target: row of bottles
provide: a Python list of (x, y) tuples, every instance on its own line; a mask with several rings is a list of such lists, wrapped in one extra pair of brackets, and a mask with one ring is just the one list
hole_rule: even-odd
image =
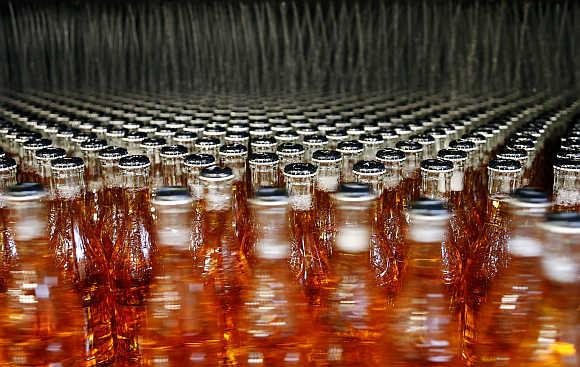
[[(94, 136), (86, 136), (76, 145), (77, 130), (64, 140), (45, 132), (33, 137), (29, 122), (26, 141), (5, 140), (0, 172), (3, 182), (2, 300), (10, 311), (2, 314), (2, 360), (16, 365), (61, 363), (175, 365), (410, 365), (573, 365), (577, 363), (576, 320), (578, 268), (578, 178), (576, 103), (557, 97), (540, 104), (538, 96), (521, 102), (512, 97), (509, 109), (494, 104), (491, 113), (462, 106), (463, 112), (449, 113), (456, 126), (431, 111), (422, 123), (400, 122), (378, 134), (352, 123), (317, 134), (298, 134), (308, 126), (276, 125), (246, 128), (273, 133), (273, 127), (289, 126), (284, 134), (243, 136), (237, 142), (225, 141), (233, 126), (240, 130), (245, 124), (228, 120), (226, 128), (208, 123), (191, 144), (171, 144), (151, 132), (138, 143), (123, 139), (115, 146)], [(24, 117), (31, 109), (11, 98), (3, 114)], [(553, 164), (554, 184), (544, 178), (545, 171), (552, 172), (547, 152), (557, 157)], [(532, 184), (553, 192), (554, 206), (543, 191), (523, 187)], [(24, 120), (4, 123), (15, 130)], [(31, 328), (32, 318), (48, 320)], [(35, 261), (39, 253), (45, 253), (43, 264)], [(569, 302), (559, 301), (565, 288)], [(557, 155), (552, 140), (562, 146)], [(33, 334), (18, 333), (24, 327)]]

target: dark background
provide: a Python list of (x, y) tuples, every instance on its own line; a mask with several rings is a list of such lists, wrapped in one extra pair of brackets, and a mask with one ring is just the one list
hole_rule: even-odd
[(579, 33), (580, 2), (570, 1), (335, 1), (60, 1), (36, 1), (16, 0), (0, 2), (0, 86), (19, 89), (73, 89), (84, 88), (121, 91), (127, 90), (157, 93), (242, 93), (265, 94), (311, 91), (320, 92), (338, 92), (427, 90), (452, 95), (456, 93), (483, 93), (501, 90), (562, 90), (576, 87), (580, 70)]

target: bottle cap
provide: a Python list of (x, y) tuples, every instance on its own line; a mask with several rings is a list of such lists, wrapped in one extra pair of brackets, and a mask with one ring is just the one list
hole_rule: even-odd
[(415, 153), (423, 151), (423, 147), (419, 142), (411, 140), (404, 140), (406, 141), (401, 141), (397, 142), (395, 146), (399, 149), (405, 153)]
[(375, 160), (363, 160), (354, 164), (353, 169), (353, 174), (360, 176), (374, 176), (384, 174), (386, 171), (384, 164), (382, 162)]
[(252, 153), (249, 158), (249, 161), (251, 165), (271, 165), (279, 162), (279, 158), (277, 154), (269, 152), (263, 152), (265, 153), (258, 152), (260, 153)]
[(36, 200), (41, 199), (46, 196), (46, 192), (41, 184), (37, 183), (27, 182), (23, 182), (9, 187), (3, 195), (4, 199), (8, 201), (21, 201)]
[(449, 147), (467, 152), (472, 152), (476, 150), (477, 148), (476, 144), (472, 141), (467, 139), (457, 139), (450, 142)]
[(382, 162), (400, 162), (405, 161), (406, 157), (404, 152), (402, 150), (395, 148), (387, 148), (385, 149), (381, 149), (377, 151), (376, 156), (377, 160), (378, 160)]
[(116, 160), (128, 155), (128, 150), (122, 147), (113, 146), (109, 146), (99, 151), (98, 155), (99, 159), (106, 160)]
[(308, 163), (304, 163), (293, 163), (289, 164), (284, 167), (284, 176), (291, 177), (312, 177), (316, 175), (317, 169), (315, 165)]
[(414, 134), (409, 137), (409, 140), (418, 142), (422, 145), (425, 145), (430, 144), (435, 142), (435, 138), (432, 136), (428, 134)]
[(99, 139), (89, 139), (81, 143), (80, 147), (81, 151), (96, 151), (101, 150), (107, 147), (107, 145), (106, 141)]
[(17, 167), (17, 163), (16, 162), (13, 158), (6, 156), (1, 158), (0, 159), (0, 171), (4, 171), (14, 169)]
[(448, 148), (446, 149), (442, 149), (438, 152), (437, 157), (441, 159), (448, 160), (454, 162), (458, 162), (467, 160), (467, 152), (458, 149)]
[(120, 159), (119, 163), (119, 167), (126, 170), (139, 169), (146, 168), (150, 166), (150, 161), (148, 157), (144, 155), (129, 155)]
[(437, 158), (433, 159), (426, 159), (422, 161), (420, 165), (422, 171), (431, 172), (440, 172), (438, 173), (453, 172), (453, 163), (448, 160)]
[(197, 139), (194, 144), (196, 148), (214, 148), (220, 146), (221, 144), (220, 140), (217, 138), (207, 137), (203, 137)]
[(146, 133), (139, 131), (133, 130), (126, 133), (122, 140), (126, 142), (140, 142), (144, 141), (147, 137)]
[(313, 134), (314, 135), (310, 135), (304, 136), (303, 140), (303, 144), (306, 145), (321, 145), (325, 144), (329, 141), (328, 140), (325, 136), (321, 135)]
[(380, 144), (384, 143), (384, 140), (381, 134), (363, 134), (358, 137), (358, 141), (364, 144)]
[(54, 159), (66, 157), (66, 152), (64, 149), (55, 147), (48, 147), (37, 150), (35, 153), (35, 158), (45, 161), (49, 161)]
[(532, 206), (537, 207), (535, 206), (547, 207), (551, 205), (550, 201), (547, 194), (543, 191), (539, 189), (531, 187), (525, 187), (516, 189), (511, 195), (510, 203), (515, 206), (522, 207)]
[(166, 140), (163, 138), (155, 137), (157, 138), (147, 138), (143, 140), (139, 145), (143, 148), (156, 148), (158, 149), (166, 145)]
[(186, 155), (183, 160), (183, 164), (186, 166), (195, 167), (206, 167), (211, 166), (216, 164), (216, 160), (214, 156), (210, 154), (191, 153), (193, 154)]
[(183, 156), (187, 155), (188, 151), (187, 147), (186, 147), (182, 145), (166, 145), (161, 148), (160, 152), (160, 156), (166, 158), (185, 157)]
[(200, 179), (204, 181), (222, 181), (231, 180), (235, 178), (232, 170), (230, 167), (214, 166), (209, 166), (211, 167), (206, 167), (201, 170), (200, 175)]
[(358, 141), (350, 140), (346, 141), (343, 141), (339, 143), (336, 150), (342, 154), (352, 154), (361, 153), (364, 149), (364, 145)]
[(554, 162), (554, 167), (559, 168), (557, 169), (568, 171), (580, 172), (580, 159), (566, 158), (556, 158)]
[(497, 153), (497, 158), (506, 159), (510, 159), (520, 161), (527, 160), (528, 156), (527, 152), (523, 149), (519, 149), (515, 148), (506, 147)]
[(410, 210), (413, 215), (424, 217), (448, 217), (449, 213), (444, 201), (440, 200), (424, 198), (420, 198), (420, 199), (412, 203)]
[(489, 162), (488, 167), (489, 170), (505, 172), (519, 172), (522, 168), (521, 163), (515, 160), (507, 159), (496, 158)]
[(193, 199), (185, 187), (177, 186), (170, 186), (168, 187), (162, 187), (155, 190), (153, 194), (152, 201), (154, 205), (164, 206), (177, 205), (182, 205), (192, 203)]
[(27, 140), (23, 145), (24, 149), (31, 150), (35, 150), (44, 148), (52, 146), (52, 141), (48, 139), (40, 138), (34, 138)]
[(245, 145), (236, 143), (231, 143), (233, 144), (228, 144), (222, 145), (219, 149), (219, 153), (220, 155), (229, 157), (236, 156), (242, 156), (246, 155), (248, 151)]
[(289, 142), (285, 142), (285, 143), (280, 144), (277, 149), (277, 153), (280, 155), (298, 155), (303, 154), (305, 150), (303, 146), (301, 144)]
[(372, 200), (376, 198), (376, 196), (372, 189), (371, 185), (365, 183), (351, 182), (341, 183), (338, 188), (337, 192), (332, 195), (335, 200), (346, 202), (361, 201), (367, 201)]
[(540, 227), (550, 232), (564, 234), (569, 234), (580, 235), (580, 213), (574, 212), (550, 212), (546, 217), (546, 221), (539, 224)]
[(289, 202), (289, 198), (287, 193), (284, 189), (276, 187), (260, 187), (255, 193), (253, 198), (248, 200), (251, 204), (265, 206), (287, 206)]
[(340, 162), (342, 159), (341, 153), (335, 150), (317, 150), (313, 152), (312, 157), (312, 161), (316, 163), (333, 163)]
[(61, 157), (63, 158), (58, 158), (51, 161), (51, 169), (57, 171), (61, 171), (75, 169), (79, 169), (84, 167), (84, 162), (82, 158), (78, 157)]

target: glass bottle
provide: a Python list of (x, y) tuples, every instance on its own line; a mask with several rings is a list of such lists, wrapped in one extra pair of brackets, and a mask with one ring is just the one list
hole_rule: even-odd
[[(183, 171), (183, 159), (188, 154), (188, 150), (185, 146), (179, 145), (167, 145), (162, 147), (159, 154), (161, 161), (161, 173), (163, 186), (185, 186)], [(153, 189), (158, 188), (154, 186)]]
[(99, 201), (99, 195), (102, 190), (102, 183), (100, 167), (98, 160), (98, 152), (107, 147), (106, 141), (97, 139), (88, 139), (80, 144), (80, 149), (82, 158), (85, 164), (85, 178), (86, 190), (85, 197), (89, 218), (92, 223), (96, 223), (100, 215)]
[(539, 317), (541, 321), (538, 332), (538, 337), (532, 351), (528, 354), (533, 357), (524, 361), (525, 365), (534, 367), (547, 366), (561, 366), (568, 367), (577, 366), (580, 359), (578, 343), (578, 305), (580, 301), (580, 262), (578, 246), (580, 242), (580, 214), (572, 212), (556, 212), (548, 215), (546, 221), (539, 224), (544, 252), (542, 258), (543, 281), (545, 294)]
[(205, 154), (210, 154), (216, 157), (218, 156), (219, 148), (222, 144), (219, 139), (215, 138), (207, 137), (198, 138), (195, 142), (194, 147), (196, 153)]
[(321, 135), (308, 135), (304, 137), (302, 143), (305, 148), (305, 152), (304, 159), (307, 163), (310, 161), (314, 152), (318, 150), (322, 150), (328, 148), (328, 140), (325, 136)]
[(203, 245), (203, 235), (202, 231), (203, 213), (203, 209), (201, 203), (203, 196), (203, 184), (199, 177), (202, 169), (216, 165), (216, 160), (214, 156), (207, 154), (201, 154), (193, 153), (184, 157), (183, 162), (183, 166), (185, 177), (185, 181), (193, 200), (193, 213), (191, 227), (191, 248), (195, 260), (199, 256), (204, 257), (199, 253)]
[(383, 137), (379, 134), (366, 133), (358, 136), (358, 141), (363, 144), (363, 155), (362, 159), (367, 160), (372, 160), (376, 158), (376, 154), (379, 149), (383, 148), (385, 143)]
[(240, 325), (242, 336), (242, 358), (249, 364), (267, 366), (293, 366), (307, 361), (305, 353), (316, 334), (311, 331), (312, 321), (307, 310), (307, 302), (300, 287), (295, 281), (288, 263), (291, 245), (288, 223), (288, 197), (283, 189), (277, 188), (265, 187), (259, 189), (250, 201), (250, 207), (254, 218), (256, 237), (252, 246), (255, 250), (255, 258), (251, 271), (248, 286), (243, 292), (242, 297), (243, 316)]
[(279, 158), (274, 152), (255, 152), (250, 155), (249, 159), (252, 193), (254, 193), (261, 187), (274, 187), (278, 186)]
[(219, 163), (223, 166), (230, 167), (234, 173), (233, 196), (233, 208), (235, 219), (235, 229), (236, 235), (241, 243), (243, 248), (245, 249), (250, 226), (249, 217), (249, 210), (247, 204), (247, 200), (249, 196), (249, 186), (246, 167), (248, 154), (247, 149), (244, 145), (238, 144), (225, 144), (220, 147), (219, 154)]
[(301, 144), (290, 142), (285, 142), (278, 145), (276, 152), (280, 160), (279, 165), (279, 179), (278, 181), (281, 186), (285, 186), (285, 181), (284, 170), (287, 164), (302, 162), (304, 161), (305, 148)]
[[(468, 208), (474, 208), (475, 210), (469, 210), (468, 215), (472, 223), (474, 223), (476, 228), (481, 228), (483, 224), (483, 219), (478, 211), (480, 206), (476, 201), (476, 195), (474, 187), (477, 185), (475, 181), (476, 179), (475, 173), (478, 168), (477, 163), (477, 147), (475, 143), (469, 140), (463, 139), (457, 139), (450, 142), (449, 147), (451, 149), (456, 149), (467, 153), (467, 160), (464, 165), (463, 186), (463, 190), (462, 195)], [(477, 235), (481, 230), (477, 230)]]
[[(462, 291), (461, 282), (462, 264), (462, 255), (466, 249), (470, 247), (467, 236), (468, 232), (465, 221), (466, 218), (459, 213), (452, 212), (448, 219), (449, 227), (441, 244), (441, 253), (442, 279), (449, 292), (451, 305), (452, 309), (458, 309), (458, 305), (461, 303)], [(454, 173), (454, 166), (452, 161), (437, 158), (422, 160), (421, 165), (422, 187), (421, 192), (422, 196), (428, 199), (441, 201), (445, 203), (448, 209), (450, 205), (451, 188), (452, 184), (457, 184), (457, 182), (452, 182), (452, 177)]]
[(35, 182), (38, 180), (35, 169), (34, 164), (34, 160), (35, 154), (39, 149), (47, 148), (52, 146), (51, 140), (42, 138), (40, 139), (31, 139), (22, 144), (22, 158), (20, 168), (20, 174), (22, 182)]
[(129, 131), (121, 138), (122, 146), (127, 149), (129, 155), (141, 154), (142, 152), (141, 144), (147, 139), (147, 134), (136, 130), (132, 130), (134, 131)]
[(13, 236), (15, 257), (9, 267), (10, 276), (6, 285), (7, 290), (0, 295), (0, 304), (2, 311), (0, 318), (3, 349), (2, 364), (19, 366), (34, 365), (79, 365), (83, 359), (83, 317), (78, 297), (68, 283), (64, 281), (54, 263), (54, 257), (49, 245), (46, 230), (47, 211), (43, 201), (45, 193), (41, 185), (37, 183), (21, 183), (7, 189), (2, 196), (6, 204), (5, 219), (7, 227)]
[(456, 323), (449, 309), (450, 300), (442, 276), (443, 267), (441, 245), (445, 238), (448, 225), (449, 213), (441, 200), (423, 199), (414, 203), (409, 212), (409, 229), (407, 237), (409, 253), (408, 257), (407, 274), (404, 279), (403, 288), (396, 302), (396, 306), (389, 331), (389, 336), (396, 352), (392, 357), (392, 363), (400, 362), (415, 366), (451, 366), (458, 365), (458, 336)]
[(466, 276), (466, 289), (464, 315), (464, 343), (468, 350), (471, 346), (474, 336), (475, 320), (479, 309), (486, 299), (489, 286), (499, 273), (506, 269), (509, 263), (508, 243), (510, 219), (506, 212), (506, 201), (511, 193), (516, 189), (521, 177), (522, 166), (518, 161), (501, 159), (496, 158), (489, 163), (488, 168), (489, 172), (487, 210), (483, 228), (480, 236), (474, 245), (471, 257), (468, 261), (465, 272)]
[(190, 153), (194, 151), (194, 147), (195, 141), (197, 138), (197, 134), (194, 133), (189, 131), (177, 131), (174, 137), (174, 141), (176, 145), (178, 145), (185, 146)]
[(150, 184), (154, 187), (161, 187), (163, 179), (161, 167), (161, 158), (160, 153), (162, 148), (167, 145), (166, 139), (161, 138), (158, 137), (154, 138), (147, 138), (142, 141), (140, 145), (141, 151), (140, 153), (146, 155), (149, 159), (151, 163), (150, 172), (151, 177)]
[(341, 182), (351, 182), (355, 181), (355, 177), (353, 171), (353, 167), (359, 160), (363, 159), (364, 145), (358, 141), (352, 140), (345, 140), (337, 144), (336, 150), (342, 155)]
[(564, 158), (556, 158), (553, 166), (554, 174), (553, 191), (554, 211), (573, 211), (580, 212), (580, 159)]
[(434, 137), (428, 134), (414, 134), (409, 137), (409, 141), (414, 141), (420, 144), (423, 148), (422, 153), (423, 151), (423, 159), (435, 158), (437, 153), (436, 146), (436, 142)]
[[(512, 148), (508, 147), (504, 147), (503, 149), (499, 150), (496, 156), (497, 158), (506, 159), (512, 159), (518, 161), (523, 166), (521, 167), (526, 167), (528, 159), (528, 153), (523, 149)], [(519, 183), (519, 186), (528, 186), (530, 182), (530, 170), (524, 170), (522, 177), (521, 183)]]
[(252, 139), (250, 145), (253, 153), (276, 153), (277, 144), (276, 140), (272, 137), (263, 137), (256, 139)]
[(147, 156), (141, 155), (130, 155), (120, 158), (118, 166), (121, 172), (123, 213), (117, 239), (113, 247), (111, 258), (111, 268), (112, 288), (115, 299), (115, 327), (117, 360), (122, 364), (140, 363), (141, 359), (140, 340), (141, 327), (145, 313), (145, 304), (152, 276), (153, 258), (156, 251), (155, 240), (153, 236), (152, 219), (150, 204), (150, 172), (151, 163)]
[(47, 148), (40, 149), (35, 152), (34, 162), (36, 177), (37, 177), (35, 181), (43, 185), (47, 189), (47, 193), (49, 200), (53, 197), (54, 190), (52, 185), (51, 178), (50, 164), (53, 159), (62, 158), (66, 156), (66, 152), (63, 148), (49, 147)]
[(324, 249), (319, 248), (315, 236), (315, 227), (314, 194), (317, 171), (317, 167), (309, 163), (290, 163), (283, 169), (286, 180), (286, 187), (289, 194), (290, 210), (290, 230), (292, 242), (290, 257), (291, 269), (304, 289), (311, 303), (317, 305), (320, 301), (320, 293), (326, 282), (327, 258)]
[(10, 276), (10, 271), (12, 263), (16, 255), (14, 243), (14, 237), (8, 226), (6, 204), (3, 196), (8, 188), (16, 184), (17, 164), (13, 158), (5, 156), (0, 158), (0, 296), (6, 292), (8, 283)]
[(385, 171), (382, 184), (383, 188), (381, 196), (379, 198), (379, 211), (381, 214), (378, 218), (377, 229), (384, 239), (384, 253), (391, 255), (386, 258), (394, 258), (394, 263), (388, 263), (387, 270), (381, 278), (387, 280), (386, 287), (392, 290), (397, 290), (400, 286), (400, 275), (404, 273), (405, 264), (405, 260), (407, 256), (407, 251), (405, 239), (407, 228), (407, 220), (406, 211), (404, 205), (404, 194), (402, 184), (402, 170), (406, 157), (404, 152), (395, 148), (386, 148), (378, 151), (375, 158), (384, 165)]
[(420, 183), (421, 179), (420, 170), (420, 163), (423, 158), (423, 148), (421, 144), (417, 142), (409, 140), (403, 140), (396, 143), (396, 148), (399, 149), (405, 153), (406, 159), (403, 166), (403, 181), (402, 183), (404, 195), (404, 207), (406, 208), (410, 207), (410, 203), (418, 199), (420, 195)]
[(113, 248), (117, 240), (122, 222), (123, 208), (122, 202), (123, 198), (121, 173), (118, 165), (120, 160), (129, 154), (125, 148), (113, 146), (109, 146), (98, 152), (98, 163), (100, 167), (102, 184), (101, 191), (98, 195), (99, 200), (98, 204), (99, 210), (99, 214), (96, 226), (96, 231), (103, 247), (106, 258), (110, 260), (113, 252)]
[(337, 129), (327, 133), (326, 136), (329, 142), (328, 147), (328, 149), (335, 150), (337, 150), (338, 146), (341, 142), (348, 141), (349, 137), (345, 130), (341, 129)]
[[(508, 245), (511, 260), (510, 265), (490, 288), (487, 302), (481, 306), (474, 330), (467, 330), (466, 335), (475, 335), (475, 353), (473, 357), (465, 349), (464, 356), (470, 363), (470, 356), (480, 365), (517, 364), (517, 360), (529, 358), (529, 346), (537, 336), (536, 332), (537, 324), (540, 320), (537, 317), (542, 299), (542, 280), (541, 259), (543, 248), (537, 225), (543, 221), (550, 204), (546, 194), (535, 189), (524, 188), (516, 190), (508, 201), (509, 211), (512, 217), (511, 225), (512, 229)], [(466, 348), (473, 340), (466, 339)]]
[(331, 196), (337, 189), (340, 181), (342, 162), (342, 156), (338, 151), (332, 150), (316, 150), (312, 155), (311, 162), (318, 166), (318, 173), (316, 177), (316, 185), (314, 199), (314, 207), (317, 214), (315, 221), (318, 247), (324, 250), (328, 258), (332, 257), (333, 245), (336, 232), (335, 223), (335, 210)]
[(204, 290), (203, 280), (199, 271), (193, 267), (193, 257), (190, 239), (190, 234), (193, 212), (193, 200), (185, 187), (163, 187), (155, 191), (152, 202), (156, 214), (155, 235), (158, 251), (156, 255), (152, 281), (146, 305), (146, 316), (144, 321), (142, 342), (143, 360), (145, 365), (217, 365), (219, 332), (218, 331), (217, 316), (208, 295)]
[(376, 274), (371, 267), (372, 236), (375, 230), (374, 221), (377, 195), (368, 184), (356, 183), (342, 183), (337, 192), (332, 195), (337, 215), (336, 223), (337, 233), (335, 239), (333, 256), (328, 277), (328, 309), (321, 335), (327, 360), (330, 365), (383, 365), (384, 349), (381, 338), (387, 321), (388, 306), (386, 294), (377, 284)]
[(65, 157), (51, 161), (51, 172), (55, 193), (54, 232), (51, 239), (51, 246), (54, 251), (57, 265), (65, 280), (71, 284), (80, 297), (85, 323), (85, 350), (87, 363), (109, 363), (113, 361), (114, 357), (112, 321), (112, 300), (109, 285), (109, 274), (106, 259), (100, 242), (93, 225), (90, 221), (89, 210), (86, 200), (85, 166), (83, 160), (77, 157), (69, 158)]
[(247, 263), (240, 242), (235, 234), (235, 219), (233, 211), (233, 188), (235, 176), (232, 169), (228, 167), (212, 166), (202, 170), (199, 177), (204, 186), (204, 193), (202, 201), (203, 214), (202, 231), (203, 244), (201, 250), (204, 258), (199, 259), (205, 263), (204, 268), (206, 283), (213, 293), (220, 312), (221, 321), (220, 325), (223, 333), (223, 340), (226, 356), (230, 357), (239, 342), (239, 332), (238, 328), (239, 318), (240, 294), (247, 281)]

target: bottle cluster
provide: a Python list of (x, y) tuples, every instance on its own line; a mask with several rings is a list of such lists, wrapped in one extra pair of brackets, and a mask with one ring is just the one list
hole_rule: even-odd
[(303, 96), (294, 98), (192, 97), (109, 96), (85, 94), (13, 93), (0, 97), (0, 365), (77, 366), (81, 365), (216, 366), (575, 366), (580, 363), (578, 319), (580, 288), (580, 103), (569, 96), (523, 95), (511, 94), (449, 99), (434, 95)]

